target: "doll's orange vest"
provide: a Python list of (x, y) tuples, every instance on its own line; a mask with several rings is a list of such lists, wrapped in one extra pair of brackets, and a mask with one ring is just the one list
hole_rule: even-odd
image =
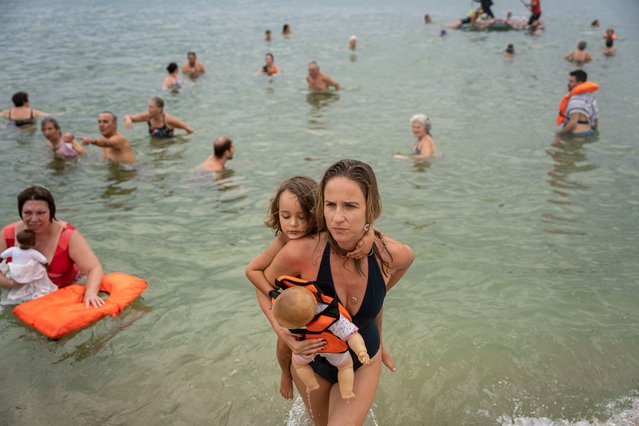
[[(275, 282), (277, 286), (283, 290), (291, 287), (300, 286), (306, 288), (314, 294), (318, 302), (324, 303), (328, 305), (326, 309), (316, 315), (310, 323), (308, 323), (304, 329), (294, 329), (289, 331), (294, 334), (298, 334), (302, 336), (299, 340), (314, 339), (324, 339), (327, 344), (325, 348), (319, 351), (325, 353), (342, 353), (348, 351), (348, 344), (330, 332), (328, 328), (338, 320), (341, 314), (350, 321), (351, 317), (347, 310), (338, 302), (336, 298), (329, 296), (321, 289), (318, 283), (290, 276), (283, 275), (277, 278)], [(270, 293), (273, 302), (280, 293), (274, 290)]]

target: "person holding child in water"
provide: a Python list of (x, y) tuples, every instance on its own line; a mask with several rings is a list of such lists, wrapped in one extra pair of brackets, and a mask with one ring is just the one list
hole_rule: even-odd
[(265, 65), (258, 71), (262, 74), (269, 76), (276, 76), (280, 74), (280, 70), (278, 66), (274, 64), (274, 57), (272, 53), (267, 53), (265, 56)]
[[(315, 218), (319, 232), (303, 238), (289, 240), (279, 251), (264, 273), (266, 280), (273, 286), (277, 277), (288, 275), (327, 283), (351, 316), (365, 342), (371, 364), (363, 367), (355, 355), (353, 361), (355, 369), (353, 391), (356, 396), (349, 400), (340, 398), (337, 382), (337, 369), (321, 357), (316, 357), (311, 364), (320, 387), (307, 395), (305, 384), (293, 369), (294, 382), (306, 406), (307, 411), (316, 424), (355, 425), (363, 423), (373, 403), (381, 375), (382, 361), (389, 366), (393, 364), (383, 357), (381, 319), (383, 304), (387, 292), (394, 287), (407, 271), (413, 260), (413, 252), (409, 247), (376, 231), (373, 247), (370, 254), (362, 259), (354, 259), (347, 256), (372, 226), (381, 213), (381, 202), (375, 174), (368, 164), (355, 160), (340, 160), (328, 168), (320, 181), (315, 206)], [(314, 356), (325, 344), (321, 338), (299, 347), (293, 336), (282, 334), (282, 338), (295, 354), (305, 357)]]

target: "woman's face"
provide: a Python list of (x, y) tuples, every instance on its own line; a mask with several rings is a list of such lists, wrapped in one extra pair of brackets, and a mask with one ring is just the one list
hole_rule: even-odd
[(42, 130), (42, 132), (46, 139), (54, 143), (58, 142), (60, 140), (61, 136), (61, 131), (55, 127), (53, 123), (49, 122), (47, 122)]
[(411, 123), (411, 125), (412, 131), (415, 137), (419, 139), (426, 135), (426, 131), (424, 125), (418, 121), (416, 120)]
[(366, 224), (366, 200), (362, 191), (356, 182), (346, 177), (335, 177), (328, 181), (324, 190), (324, 214), (327, 227), (333, 238), (341, 248), (348, 250), (353, 249), (355, 245), (364, 234), (364, 228)]
[(37, 234), (44, 232), (48, 227), (50, 223), (50, 210), (47, 202), (40, 200), (27, 200), (22, 207), (21, 217), (28, 229), (33, 231)]
[(266, 55), (265, 57), (265, 61), (267, 65), (272, 65), (273, 63), (273, 57), (270, 55)]
[(156, 116), (162, 112), (162, 110), (157, 106), (153, 100), (150, 100), (148, 103), (148, 111), (151, 116)]

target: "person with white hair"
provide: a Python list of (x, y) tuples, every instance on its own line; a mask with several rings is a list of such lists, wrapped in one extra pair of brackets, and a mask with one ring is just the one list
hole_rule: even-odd
[(424, 114), (417, 114), (412, 116), (410, 120), (412, 131), (417, 140), (411, 147), (414, 158), (425, 158), (435, 156), (435, 147), (432, 136), (430, 133), (431, 127), (431, 122), (428, 116)]
[(348, 47), (351, 50), (356, 50), (357, 44), (357, 37), (354, 35), (352, 35), (349, 40)]

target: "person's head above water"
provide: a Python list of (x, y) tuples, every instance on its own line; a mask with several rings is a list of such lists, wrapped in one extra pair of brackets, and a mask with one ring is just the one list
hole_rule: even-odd
[(28, 103), (29, 102), (27, 92), (21, 92), (23, 91), (15, 93), (12, 97), (12, 103), (13, 101), (15, 107), (21, 107)]
[(178, 66), (177, 63), (173, 62), (171, 62), (166, 68), (167, 72), (170, 74), (172, 74), (178, 70)]
[(416, 122), (422, 125), (428, 133), (431, 129), (431, 122), (428, 116), (424, 114), (415, 114), (410, 118), (410, 122), (411, 126), (414, 122)]
[(515, 53), (514, 46), (513, 44), (508, 44), (506, 50), (505, 48), (505, 52), (509, 54), (513, 54)]
[(585, 50), (587, 46), (587, 42), (585, 41), (580, 41), (577, 46), (577, 49), (581, 51)]
[(233, 158), (234, 151), (234, 147), (232, 139), (227, 136), (222, 135), (215, 139), (213, 146), (214, 156), (220, 159), (226, 155), (226, 158), (230, 160)]

